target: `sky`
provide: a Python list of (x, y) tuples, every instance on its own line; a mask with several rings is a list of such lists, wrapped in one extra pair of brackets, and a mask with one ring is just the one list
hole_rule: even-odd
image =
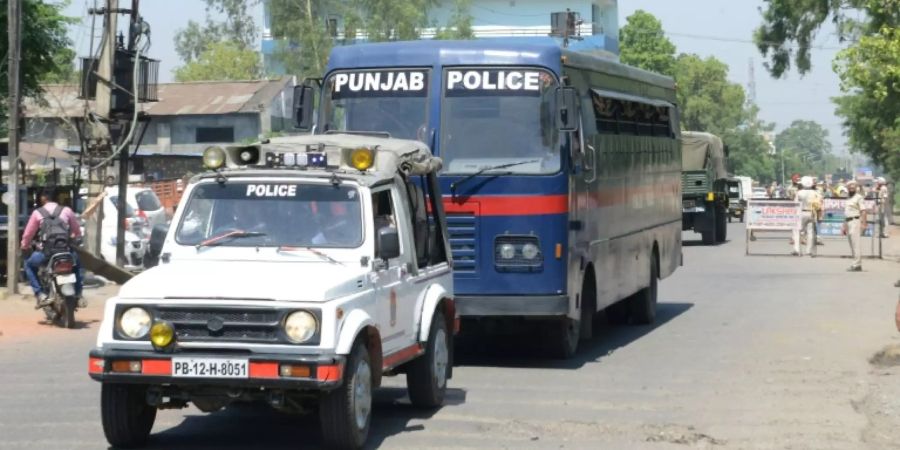
[[(776, 123), (776, 132), (786, 128), (795, 120), (814, 120), (826, 128), (836, 153), (843, 154), (846, 141), (842, 134), (840, 119), (834, 115), (834, 107), (829, 98), (840, 95), (839, 80), (830, 67), (840, 45), (830, 22), (821, 29), (815, 43), (824, 49), (813, 49), (812, 58), (813, 70), (802, 78), (795, 71), (780, 80), (773, 79), (763, 67), (764, 59), (750, 40), (754, 29), (761, 23), (761, 0), (619, 0), (620, 27), (626, 23), (626, 17), (639, 9), (650, 12), (660, 19), (667, 34), (680, 52), (695, 53), (703, 57), (714, 56), (729, 65), (731, 81), (748, 86), (750, 59), (755, 69), (757, 100), (762, 120)], [(163, 82), (172, 81), (172, 71), (180, 62), (174, 48), (174, 35), (191, 19), (202, 22), (205, 17), (205, 4), (203, 0), (144, 0), (141, 5), (142, 15), (152, 28), (152, 46), (149, 52), (150, 56), (160, 60), (160, 77)], [(80, 55), (88, 55), (90, 46), (91, 22), (86, 10), (94, 4), (95, 0), (72, 0), (66, 11), (69, 16), (83, 18), (81, 23), (71, 27), (71, 36)], [(130, 1), (120, 0), (124, 8)], [(257, 17), (257, 23), (262, 23), (261, 17)]]

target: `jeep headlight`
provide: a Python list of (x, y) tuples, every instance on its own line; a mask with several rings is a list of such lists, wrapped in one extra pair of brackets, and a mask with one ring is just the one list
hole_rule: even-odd
[(151, 327), (152, 319), (149, 313), (144, 308), (138, 307), (131, 307), (122, 313), (118, 322), (118, 328), (120, 333), (124, 336), (131, 339), (139, 339), (145, 337), (148, 333)]
[(303, 343), (312, 339), (316, 333), (318, 324), (314, 315), (306, 311), (296, 311), (288, 315), (284, 322), (284, 331), (289, 340), (295, 343)]

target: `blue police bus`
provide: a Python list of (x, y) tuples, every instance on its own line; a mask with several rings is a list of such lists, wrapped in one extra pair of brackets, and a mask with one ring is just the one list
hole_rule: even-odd
[[(427, 142), (444, 163), (441, 180), (453, 254), (456, 303), (465, 330), (472, 322), (541, 322), (553, 352), (564, 358), (573, 355), (580, 339), (591, 338), (594, 314), (605, 309), (612, 320), (646, 325), (655, 319), (658, 280), (670, 276), (681, 263), (681, 159), (675, 89), (673, 79), (560, 47), (552, 38), (535, 40), (495, 39), (465, 41), (419, 41), (352, 45), (333, 48), (319, 92), (310, 84), (296, 88), (294, 102), (297, 126), (319, 133), (358, 132), (381, 134)], [(313, 97), (319, 95), (317, 113), (312, 113)]]

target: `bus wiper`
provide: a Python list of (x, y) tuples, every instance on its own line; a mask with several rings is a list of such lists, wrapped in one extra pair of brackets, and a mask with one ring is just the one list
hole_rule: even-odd
[(228, 232), (205, 240), (195, 245), (197, 249), (208, 246), (217, 245), (221, 241), (228, 239), (250, 237), (265, 236), (265, 233), (261, 232), (256, 232), (241, 230), (233, 230)]
[(490, 171), (508, 168), (521, 165), (540, 162), (540, 160), (527, 160), (525, 161), (520, 161), (485, 167), (461, 179), (454, 182), (450, 185), (451, 194), (455, 196), (456, 187), (471, 179)]

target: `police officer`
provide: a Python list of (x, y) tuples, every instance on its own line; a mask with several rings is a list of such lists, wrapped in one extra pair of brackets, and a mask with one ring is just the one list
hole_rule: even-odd
[(792, 255), (801, 255), (800, 243), (800, 234), (802, 230), (806, 235), (806, 253), (812, 257), (816, 257), (816, 224), (821, 206), (822, 202), (817, 191), (814, 188), (814, 182), (812, 178), (808, 176), (803, 176), (800, 181), (801, 188), (796, 195), (796, 201), (800, 202), (801, 210), (801, 229), (793, 231), (793, 241), (794, 249)]
[(853, 262), (847, 270), (853, 272), (857, 272), (862, 271), (861, 236), (867, 225), (866, 211), (864, 198), (859, 189), (858, 183), (854, 180), (850, 180), (846, 185), (849, 197), (846, 203), (844, 212), (845, 220), (842, 231), (848, 238), (851, 248)]
[(886, 178), (878, 177), (876, 180), (877, 185), (876, 190), (876, 194), (879, 201), (879, 208), (881, 215), (879, 222), (881, 226), (881, 238), (888, 238), (887, 230), (888, 231), (890, 223), (889, 219), (892, 212), (889, 207), (889, 200), (890, 192), (887, 186)]

